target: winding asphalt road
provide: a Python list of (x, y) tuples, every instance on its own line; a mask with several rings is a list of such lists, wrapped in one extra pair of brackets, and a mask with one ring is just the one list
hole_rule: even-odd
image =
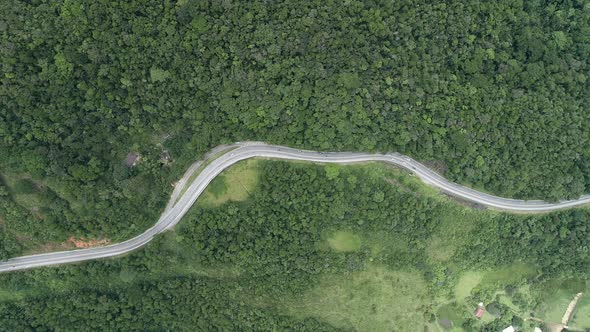
[(188, 187), (182, 196), (176, 200), (186, 182), (202, 163), (202, 161), (192, 166), (179, 182), (171, 198), (169, 205), (155, 225), (136, 237), (123, 242), (102, 247), (50, 253), (19, 257), (0, 262), (0, 272), (13, 271), (53, 265), (77, 262), (121, 255), (139, 248), (151, 241), (155, 236), (175, 226), (182, 218), (213, 179), (225, 169), (239, 161), (255, 157), (328, 163), (353, 163), (375, 161), (388, 163), (400, 166), (412, 172), (423, 181), (453, 196), (485, 206), (502, 210), (516, 212), (547, 212), (581, 205), (590, 203), (590, 195), (583, 196), (578, 199), (551, 203), (538, 200), (517, 200), (498, 197), (484, 193), (450, 182), (418, 162), (406, 156), (397, 153), (385, 154), (377, 154), (342, 152), (318, 152), (301, 150), (255, 142), (245, 142), (216, 148), (216, 152), (229, 151), (209, 163)]

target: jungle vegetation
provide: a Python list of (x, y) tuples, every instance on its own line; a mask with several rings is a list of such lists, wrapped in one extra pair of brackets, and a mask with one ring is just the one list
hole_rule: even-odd
[[(117, 239), (135, 234), (152, 223), (161, 210), (172, 183), (189, 162), (219, 143), (253, 139), (319, 150), (399, 151), (436, 166), (447, 178), (508, 197), (557, 199), (572, 198), (590, 190), (589, 105), (590, 4), (586, 1), (408, 1), (307, 0), (303, 1), (81, 1), (7, 0), (1, 2), (0, 35), (0, 168), (4, 181), (15, 174), (32, 179), (45, 190), (45, 202), (29, 218), (44, 218), (58, 233)], [(141, 153), (141, 160), (133, 170), (121, 164), (129, 152)], [(2, 214), (20, 214), (11, 202), (2, 202)], [(175, 161), (167, 167), (160, 158), (165, 149)], [(26, 236), (35, 236), (35, 227), (20, 225)], [(4, 186), (0, 193), (9, 193), (14, 190)]]
[[(227, 182), (211, 186), (207, 193), (218, 200), (198, 202), (175, 229), (157, 238), (144, 249), (123, 257), (0, 275), (0, 326), (12, 331), (89, 329), (134, 330), (347, 331), (437, 331), (449, 326), (456, 331), (496, 331), (509, 325), (531, 328), (542, 325), (530, 317), (549, 322), (559, 322), (568, 304), (576, 292), (587, 292), (590, 267), (588, 209), (578, 209), (540, 215), (514, 215), (472, 208), (437, 193), (404, 172), (378, 164), (358, 166), (329, 166), (261, 160), (235, 166), (245, 174), (256, 174), (256, 181), (250, 181), (248, 197), (217, 203), (224, 197), (235, 197), (236, 187)], [(589, 329), (590, 300), (583, 299), (570, 326)], [(488, 311), (482, 320), (475, 319), (473, 312), (479, 302), (484, 302)]]
[[(69, 236), (118, 241), (142, 232), (157, 220), (175, 181), (191, 162), (218, 144), (252, 139), (316, 150), (399, 151), (427, 163), (449, 179), (506, 197), (557, 200), (590, 192), (590, 90), (588, 86), (590, 43), (590, 3), (584, 0), (414, 1), (307, 0), (303, 1), (4, 0), (0, 6), (0, 259), (36, 252), (60, 249)], [(580, 209), (530, 217), (464, 209), (428, 194), (428, 189), (417, 185), (407, 188), (377, 171), (262, 163), (253, 191), (224, 196), (232, 184), (220, 181), (177, 229), (141, 251), (120, 259), (1, 275), (0, 327), (10, 330), (63, 330), (109, 323), (113, 329), (290, 330), (378, 329), (418, 322), (434, 327), (443, 316), (455, 326), (495, 330), (510, 320), (515, 326), (532, 313), (554, 321), (559, 311), (547, 304), (585, 287), (588, 268), (588, 210)], [(498, 318), (475, 322), (470, 312), (474, 300), (491, 302)], [(360, 296), (375, 293), (399, 296), (401, 307), (375, 297)], [(138, 165), (128, 166), (124, 162), (129, 153), (139, 153)], [(330, 300), (335, 311), (325, 311), (319, 299)], [(360, 302), (352, 309), (344, 304), (351, 295)], [(457, 285), (474, 285), (470, 292), (457, 292)], [(373, 316), (374, 326), (357, 315)], [(289, 298), (282, 306), (272, 299)]]

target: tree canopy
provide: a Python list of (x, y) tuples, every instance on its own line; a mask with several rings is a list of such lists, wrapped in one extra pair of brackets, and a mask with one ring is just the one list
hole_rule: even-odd
[(132, 143), (146, 144), (148, 136), (163, 132), (178, 136), (182, 154), (190, 155), (221, 142), (252, 139), (325, 150), (365, 150), (400, 151), (424, 160), (445, 161), (447, 177), (513, 197), (570, 198), (588, 191), (590, 180), (588, 89), (587, 80), (590, 26), (590, 7), (583, 1), (548, 2), (544, 1), (447, 2), (317, 1), (247, 1), (238, 5), (227, 1), (9, 1), (2, 3), (1, 37), (3, 65), (0, 131), (5, 154), (19, 160), (25, 170), (84, 183), (95, 182), (111, 168), (113, 153)]

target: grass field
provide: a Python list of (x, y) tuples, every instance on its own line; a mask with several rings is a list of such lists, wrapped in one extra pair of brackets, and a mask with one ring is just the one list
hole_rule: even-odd
[(475, 214), (464, 207), (456, 205), (451, 205), (444, 213), (438, 216), (439, 224), (429, 241), (426, 251), (430, 259), (434, 261), (443, 263), (451, 259), (458, 247), (462, 245), (472, 229), (476, 226), (478, 219)]
[(540, 317), (551, 322), (561, 322), (563, 316), (569, 304), (577, 293), (582, 292), (583, 294), (578, 303), (574, 312), (574, 316), (569, 324), (572, 328), (580, 328), (578, 329), (590, 328), (590, 300), (587, 298), (590, 293), (590, 289), (584, 280), (572, 278), (562, 279), (552, 280), (541, 285), (536, 289), (540, 294), (542, 301), (540, 305), (535, 308), (535, 313)]
[(336, 231), (328, 240), (329, 246), (334, 250), (338, 252), (347, 252), (356, 251), (361, 248), (361, 238), (357, 235), (351, 232), (343, 231)]
[(471, 291), (480, 284), (484, 276), (483, 272), (469, 271), (462, 274), (457, 283), (454, 289), (454, 295), (456, 300), (462, 301), (466, 298), (471, 295)]
[(427, 288), (419, 273), (408, 271), (391, 271), (379, 266), (369, 266), (365, 271), (357, 272), (346, 275), (331, 275), (323, 277), (319, 284), (299, 298), (290, 299), (282, 304), (277, 304), (286, 312), (297, 317), (314, 317), (324, 320), (337, 327), (344, 328), (353, 328), (358, 331), (411, 331), (418, 326), (424, 325), (424, 317), (419, 309), (424, 303), (428, 296)]
[(43, 196), (48, 194), (51, 190), (41, 183), (36, 181), (25, 175), (20, 174), (20, 175), (9, 173), (5, 173), (0, 176), (1, 183), (5, 184), (10, 194), (14, 201), (29, 211), (37, 213), (44, 208)]
[(198, 202), (204, 206), (211, 207), (218, 206), (228, 201), (243, 201), (247, 199), (258, 183), (258, 170), (257, 166), (260, 160), (254, 159), (239, 162), (223, 172), (210, 183), (207, 189), (200, 198)]
[(528, 278), (534, 277), (537, 273), (536, 269), (532, 266), (528, 264), (521, 262), (517, 262), (517, 263), (487, 272), (484, 274), (483, 279), (480, 285), (482, 287), (490, 287), (507, 285), (512, 284), (516, 284)]
[(577, 306), (572, 319), (569, 324), (569, 326), (579, 329), (590, 329), (590, 288), (587, 287), (584, 293), (580, 299)]
[(465, 320), (463, 315), (465, 310), (460, 304), (454, 303), (448, 303), (440, 306), (437, 311), (436, 314), (438, 318), (438, 322), (439, 326), (445, 330), (456, 331), (462, 331), (461, 325), (463, 324)]

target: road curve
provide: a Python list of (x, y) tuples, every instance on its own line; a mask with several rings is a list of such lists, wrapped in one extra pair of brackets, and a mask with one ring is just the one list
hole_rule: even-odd
[[(102, 247), (50, 253), (19, 257), (0, 262), (0, 272), (6, 272), (60, 264), (77, 262), (115, 256), (127, 253), (141, 247), (150, 241), (157, 235), (175, 226), (182, 218), (213, 179), (225, 169), (242, 160), (258, 157), (288, 160), (295, 160), (325, 163), (351, 163), (375, 161), (388, 163), (400, 166), (412, 172), (424, 182), (454, 196), (489, 207), (514, 212), (547, 212), (581, 205), (590, 203), (590, 195), (583, 196), (578, 199), (550, 203), (539, 200), (518, 200), (499, 197), (480, 192), (451, 182), (409, 157), (397, 153), (383, 154), (377, 154), (346, 152), (320, 152), (301, 150), (255, 142), (246, 142), (230, 145), (214, 151), (223, 151), (233, 149), (210, 162), (193, 181), (182, 196), (176, 202), (176, 197), (180, 193), (182, 185), (178, 186), (173, 195), (169, 204), (155, 225), (136, 237), (123, 242)], [(190, 168), (180, 182), (183, 184), (199, 166)]]

